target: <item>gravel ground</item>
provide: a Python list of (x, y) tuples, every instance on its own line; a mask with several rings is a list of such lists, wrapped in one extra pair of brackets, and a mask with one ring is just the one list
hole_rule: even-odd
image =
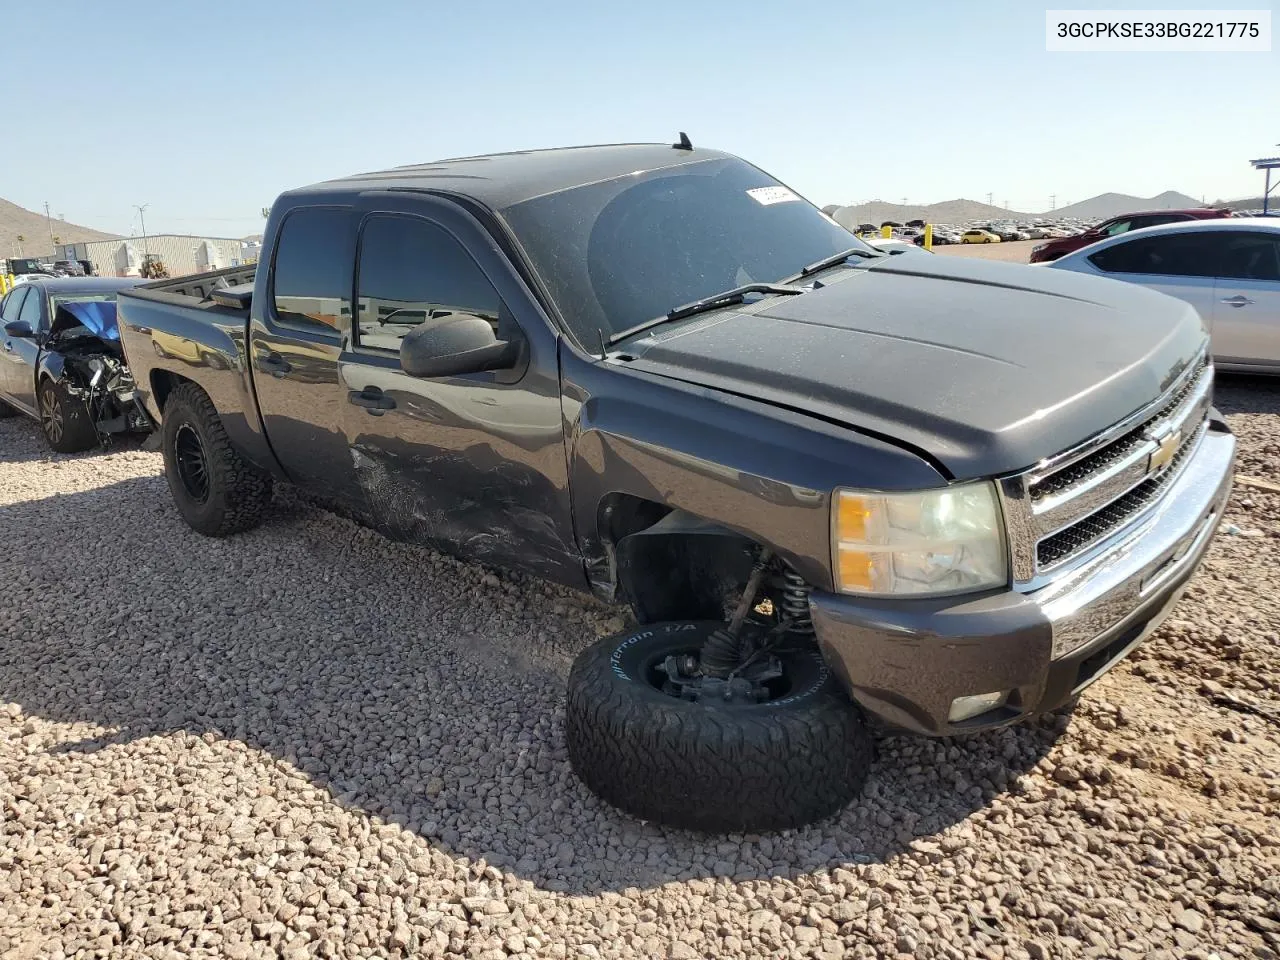
[[(783, 835), (705, 838), (631, 820), (595, 800), (571, 775), (562, 740), (562, 683), (578, 648), (621, 626), (614, 613), (579, 595), (387, 541), (281, 493), (264, 528), (225, 542), (191, 534), (171, 507), (158, 455), (133, 449), (82, 457), (47, 456), (32, 423), (0, 421), (0, 538), (4, 551), (0, 639), (0, 957), (674, 957), (1218, 958), (1280, 957), (1280, 496), (1238, 488), (1224, 532), (1172, 621), (1066, 714), (1013, 730), (949, 741), (886, 739), (866, 795), (836, 819)], [(1219, 391), (1242, 445), (1241, 471), (1280, 482), (1280, 382), (1234, 380)]]
[(1027, 264), (1033, 247), (1046, 241), (1037, 240), (1035, 241), (1017, 241), (988, 244), (956, 244), (934, 246), (934, 252), (941, 255), (970, 257)]

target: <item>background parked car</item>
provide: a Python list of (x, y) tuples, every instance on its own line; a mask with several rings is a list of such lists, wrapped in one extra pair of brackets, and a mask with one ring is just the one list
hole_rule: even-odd
[(1077, 234), (1037, 246), (1031, 251), (1030, 262), (1049, 262), (1107, 237), (1162, 224), (1202, 219), (1230, 218), (1231, 212), (1228, 208), (1195, 208), (1191, 209), (1142, 212), (1128, 214), (1106, 220)]
[(1027, 239), (1014, 225), (1007, 223), (992, 224), (984, 228), (1000, 237), (1001, 241), (1009, 242)]
[(974, 243), (986, 243), (1001, 242), (1001, 238), (998, 234), (986, 229), (974, 228), (966, 231), (962, 234), (960, 242), (965, 244)]
[(148, 422), (134, 402), (133, 382), (124, 363), (115, 317), (116, 291), (142, 282), (137, 278), (53, 278), (32, 280), (17, 286), (0, 301), (0, 322), (3, 326), (0, 357), (0, 417), (22, 412), (38, 420), (49, 446), (57, 452), (70, 453), (90, 449), (108, 434), (149, 430)]
[(1049, 267), (1099, 275), (1146, 286), (1179, 298), (1195, 306), (1210, 333), (1216, 365), (1223, 369), (1263, 373), (1280, 373), (1280, 222), (1269, 218), (1241, 219), (1236, 218), (1183, 222), (1126, 232), (1057, 259)]
[(38, 280), (45, 280), (56, 279), (55, 275), (51, 273), (39, 272), (26, 272), (14, 276), (13, 282), (15, 286)]

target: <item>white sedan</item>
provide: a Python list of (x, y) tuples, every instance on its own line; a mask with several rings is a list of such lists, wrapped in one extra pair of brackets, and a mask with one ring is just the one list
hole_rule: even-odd
[(1070, 270), (1143, 285), (1186, 301), (1196, 308), (1211, 336), (1215, 363), (1220, 369), (1258, 373), (1280, 373), (1280, 219), (1258, 217), (1186, 221), (1131, 231), (1094, 243), (1046, 265), (1050, 269)]

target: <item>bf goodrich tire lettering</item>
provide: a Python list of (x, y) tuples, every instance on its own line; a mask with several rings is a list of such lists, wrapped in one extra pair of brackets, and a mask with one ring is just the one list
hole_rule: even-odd
[[(218, 537), (245, 531), (259, 524), (272, 493), (272, 479), (241, 457), (233, 447), (212, 403), (204, 392), (195, 384), (185, 384), (174, 389), (164, 407), (162, 448), (167, 482), (176, 505), (186, 522), (198, 533)], [(188, 448), (192, 437), (198, 438), (207, 469), (207, 493), (202, 501), (193, 497), (184, 483), (178, 465), (176, 441), (181, 433), (186, 439)]]
[(786, 695), (765, 705), (741, 706), (687, 702), (660, 691), (642, 676), (644, 663), (698, 644), (718, 623), (674, 623), (650, 625), (598, 642), (577, 657), (568, 683), (566, 731), (571, 762), (580, 779), (604, 800), (637, 817), (706, 832), (763, 831), (799, 826), (838, 812), (860, 792), (873, 758), (874, 742), (861, 717), (814, 649), (801, 654), (813, 664)]

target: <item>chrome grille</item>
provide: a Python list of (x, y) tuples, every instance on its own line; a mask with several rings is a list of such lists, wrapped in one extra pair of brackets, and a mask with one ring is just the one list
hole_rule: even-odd
[(1122, 459), (1144, 441), (1144, 426), (1134, 429), (1116, 441), (1060, 470), (1032, 483), (1029, 488), (1032, 501), (1039, 501), (1062, 493), (1090, 478)]
[(1175, 456), (1161, 473), (1150, 478), (1101, 509), (1059, 532), (1039, 542), (1037, 546), (1037, 564), (1042, 569), (1048, 568), (1077, 553), (1125, 525), (1127, 521), (1148, 506), (1155, 502), (1176, 476), (1182, 464), (1203, 435), (1204, 426), (1203, 422), (1192, 436), (1184, 440)]
[(1096, 553), (1106, 541), (1136, 521), (1156, 503), (1201, 441), (1211, 400), (1213, 373), (1207, 356), (1202, 355), (1187, 368), (1160, 398), (1149, 406), (1071, 451), (1052, 457), (1023, 474), (1001, 480), (999, 487), (1009, 531), (1014, 577), (1020, 589), (1035, 589), (1069, 561)]

